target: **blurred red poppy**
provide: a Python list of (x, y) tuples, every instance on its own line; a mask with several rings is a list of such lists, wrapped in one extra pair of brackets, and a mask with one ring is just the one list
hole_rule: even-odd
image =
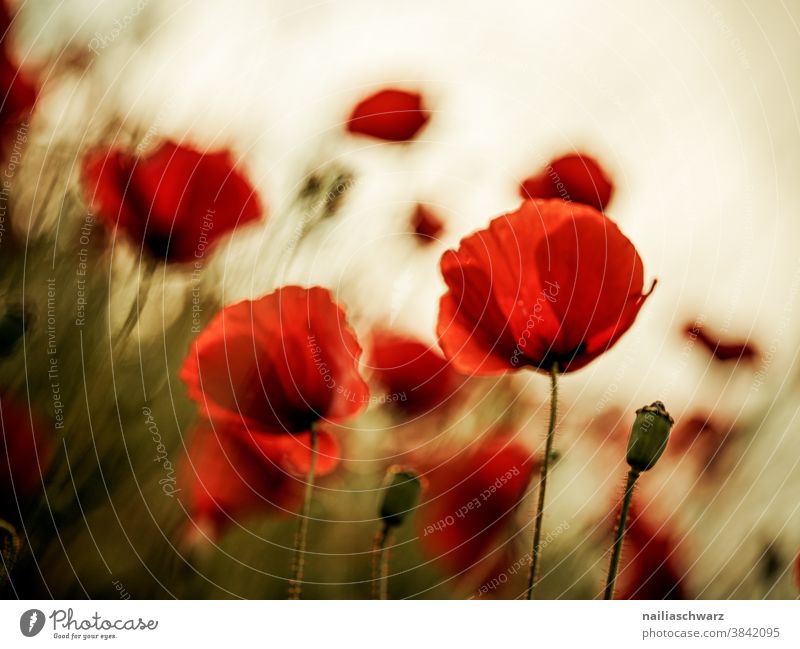
[(9, 34), (12, 29), (12, 17), (5, 3), (0, 0), (0, 146), (5, 155), (15, 147), (20, 147), (27, 140), (27, 129), (21, 128), (34, 107), (38, 92), (37, 86), (17, 64), (9, 48)]
[(204, 153), (186, 145), (165, 141), (153, 152), (143, 157), (115, 148), (90, 151), (83, 160), (83, 181), (90, 208), (109, 224), (124, 232), (136, 246), (141, 246), (156, 258), (179, 263), (202, 259), (210, 247), (224, 235), (260, 217), (263, 211), (256, 192), (242, 172), (236, 168), (232, 154), (226, 150)]
[(435, 350), (414, 338), (397, 334), (389, 331), (378, 331), (373, 334), (370, 347), (369, 366), (374, 376), (385, 389), (385, 397), (386, 401), (411, 414), (423, 413), (434, 409), (455, 396), (466, 377), (454, 371), (449, 363)]
[(616, 406), (610, 406), (600, 412), (586, 423), (586, 431), (593, 436), (600, 450), (607, 451), (616, 458), (625, 454), (634, 418), (630, 412)]
[(430, 117), (429, 112), (424, 108), (422, 98), (419, 93), (390, 88), (377, 92), (364, 99), (356, 105), (349, 118), (347, 128), (350, 133), (370, 136), (379, 139), (395, 142), (401, 142), (413, 139), (428, 121)]
[(420, 243), (425, 244), (432, 243), (438, 239), (444, 229), (444, 225), (438, 216), (429, 208), (423, 205), (417, 205), (411, 220), (411, 224), (415, 235)]
[(303, 483), (286, 470), (283, 464), (280, 450), (267, 443), (258, 444), (258, 439), (235, 427), (222, 427), (215, 432), (206, 422), (193, 431), (180, 472), (180, 494), (195, 524), (205, 533), (215, 536), (233, 522), (257, 513), (276, 514), (297, 509), (302, 501)]
[(529, 451), (517, 443), (492, 438), (474, 451), (468, 451), (441, 464), (425, 475), (429, 482), (428, 498), (420, 507), (420, 539), (427, 550), (453, 572), (459, 572), (472, 567), (505, 541), (514, 514), (526, 494), (538, 464)]
[(307, 432), (319, 421), (341, 422), (359, 413), (369, 402), (369, 389), (359, 373), (360, 346), (346, 319), (344, 311), (336, 305), (329, 291), (320, 287), (306, 288), (287, 286), (255, 301), (246, 301), (224, 308), (193, 342), (180, 374), (188, 389), (189, 397), (197, 403), (201, 412), (217, 426), (225, 424), (242, 425), (255, 432), (296, 434)]
[(676, 544), (670, 532), (670, 526), (662, 520), (651, 515), (647, 512), (641, 513), (638, 507), (631, 506), (615, 594), (615, 599), (690, 599), (691, 595), (687, 592), (684, 581), (685, 570), (682, 566)]
[(587, 205), (603, 211), (611, 199), (614, 187), (611, 180), (596, 160), (584, 154), (575, 153), (563, 156), (552, 161), (541, 171), (523, 181), (520, 186), (520, 193), (523, 198), (558, 198)]
[(45, 429), (38, 416), (27, 407), (9, 395), (3, 394), (0, 398), (0, 473), (0, 517), (16, 512), (19, 505), (27, 498), (42, 490), (42, 477), (50, 463), (53, 451), (51, 442), (44, 434)]
[(642, 294), (643, 264), (635, 248), (612, 221), (592, 207), (556, 200), (529, 200), (515, 212), (495, 218), (488, 227), (463, 239), (458, 250), (445, 252), (440, 265), (448, 290), (441, 299), (437, 331), (444, 354), (462, 374), (497, 374), (529, 365), (549, 371), (555, 362), (562, 372), (579, 370), (611, 347), (632, 325), (647, 296)]
[[(247, 437), (265, 453), (274, 458), (278, 464), (290, 473), (299, 476), (305, 477), (309, 469), (311, 456), (310, 452), (311, 432), (300, 433), (293, 435), (264, 435), (241, 430), (239, 434)], [(332, 473), (339, 465), (341, 456), (339, 444), (334, 436), (328, 431), (320, 426), (317, 430), (317, 455), (315, 469), (315, 476), (320, 477)]]
[(694, 456), (697, 462), (704, 470), (712, 468), (720, 459), (723, 450), (732, 437), (733, 433), (732, 427), (721, 420), (717, 417), (707, 413), (698, 412), (686, 417), (680, 418), (671, 434), (671, 439), (668, 449), (671, 454), (683, 456), (690, 454)]
[(753, 363), (757, 361), (760, 355), (759, 350), (748, 340), (733, 340), (723, 341), (720, 335), (710, 332), (708, 328), (696, 322), (686, 324), (684, 331), (685, 335), (691, 340), (696, 340), (719, 361), (740, 361), (744, 363)]

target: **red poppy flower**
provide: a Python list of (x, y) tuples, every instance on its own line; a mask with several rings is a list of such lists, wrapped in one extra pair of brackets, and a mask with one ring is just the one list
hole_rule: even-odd
[[(275, 459), (278, 464), (291, 474), (298, 476), (305, 477), (309, 471), (311, 456), (310, 452), (311, 436), (310, 432), (300, 433), (293, 435), (264, 435), (241, 430), (240, 435), (246, 436), (264, 452)], [(315, 476), (320, 477), (332, 473), (340, 463), (340, 447), (335, 437), (328, 431), (320, 427), (317, 431), (317, 454), (315, 468)]]
[(420, 508), (420, 539), (427, 550), (454, 572), (460, 572), (473, 566), (506, 540), (505, 534), (516, 510), (526, 494), (537, 464), (529, 451), (520, 445), (494, 439), (483, 444), (475, 451), (466, 453), (440, 465), (426, 475), (429, 481), (428, 499)]
[(38, 90), (35, 84), (20, 68), (14, 61), (12, 53), (8, 51), (8, 36), (11, 29), (12, 18), (4, 2), (0, 1), (0, 147), (6, 152), (14, 145), (14, 141), (18, 136), (16, 131), (29, 115), (33, 108), (38, 94)]
[(695, 322), (686, 324), (684, 331), (685, 335), (692, 340), (698, 340), (718, 361), (740, 361), (744, 363), (753, 363), (757, 361), (760, 355), (758, 350), (751, 342), (746, 340), (742, 341), (736, 340), (723, 341), (720, 336), (710, 331), (701, 324)]
[(586, 155), (577, 153), (565, 155), (552, 161), (540, 172), (523, 181), (520, 186), (520, 192), (523, 198), (558, 198), (591, 206), (601, 211), (608, 205), (613, 193), (613, 184), (604, 170), (594, 159)]
[(360, 412), (369, 402), (369, 390), (359, 373), (358, 365), (361, 349), (346, 320), (344, 311), (336, 305), (328, 289), (287, 286), (255, 301), (246, 301), (224, 308), (194, 341), (181, 371), (181, 377), (188, 387), (188, 394), (199, 406), (202, 413), (218, 426), (227, 423), (246, 426), (250, 430), (269, 433), (304, 433), (319, 421), (341, 422)]
[(52, 447), (50, 441), (43, 434), (44, 428), (37, 415), (8, 395), (0, 395), (0, 473), (0, 516), (15, 512), (20, 502), (42, 489), (42, 475), (46, 470), (52, 457)]
[[(307, 472), (309, 434), (294, 436), (274, 436), (252, 435), (236, 426), (223, 427), (215, 431), (205, 422), (193, 432), (180, 472), (181, 495), (196, 525), (205, 533), (215, 536), (232, 522), (256, 514), (279, 514), (299, 509), (304, 487), (303, 480), (295, 477)], [(317, 475), (324, 475), (333, 470), (338, 463), (338, 449), (334, 439), (322, 430), (319, 436), (319, 452), (316, 470)]]
[(421, 94), (391, 88), (376, 92), (358, 103), (350, 116), (347, 127), (350, 133), (370, 136), (379, 139), (395, 142), (401, 142), (413, 139), (430, 118), (429, 112), (424, 108)]
[(148, 250), (154, 257), (168, 261), (182, 263), (203, 258), (209, 247), (227, 233), (260, 217), (262, 210), (258, 197), (248, 180), (234, 165), (232, 154), (226, 150), (204, 153), (184, 145), (165, 140), (155, 151), (144, 157), (138, 157), (128, 152), (113, 148), (89, 152), (83, 162), (83, 177), (87, 199), (92, 209), (103, 219), (126, 234), (132, 242)]
[(632, 506), (629, 515), (629, 519), (617, 581), (615, 599), (689, 599), (684, 580), (685, 571), (682, 566), (675, 541), (669, 531), (669, 526), (662, 521), (638, 510)]
[(563, 372), (579, 370), (614, 345), (633, 323), (647, 296), (642, 294), (644, 267), (634, 246), (609, 219), (591, 207), (557, 200), (524, 202), (517, 211), (494, 219), (488, 227), (463, 239), (458, 250), (444, 253), (440, 266), (449, 291), (441, 298), (437, 332), (445, 356), (463, 373), (496, 374), (526, 366), (549, 370), (555, 362)]
[(444, 225), (437, 215), (429, 208), (423, 205), (417, 205), (411, 220), (411, 224), (415, 235), (420, 243), (425, 244), (432, 243), (438, 239), (444, 229)]
[(452, 398), (464, 382), (464, 377), (453, 370), (449, 363), (435, 350), (416, 339), (386, 331), (378, 331), (372, 336), (369, 364), (373, 374), (385, 389), (386, 400), (411, 414), (423, 413), (434, 409)]

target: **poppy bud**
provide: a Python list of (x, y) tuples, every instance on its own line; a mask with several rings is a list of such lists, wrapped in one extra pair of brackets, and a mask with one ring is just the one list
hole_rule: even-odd
[(410, 470), (391, 470), (387, 482), (387, 486), (384, 492), (384, 498), (380, 510), (380, 516), (387, 527), (395, 527), (401, 525), (407, 515), (417, 504), (422, 489), (422, 485), (419, 478), (415, 472)]
[(665, 449), (674, 420), (666, 410), (663, 402), (657, 401), (650, 405), (643, 407), (636, 411), (636, 418), (633, 425), (627, 449), (627, 463), (635, 470), (640, 472), (649, 470), (655, 465)]
[(10, 571), (18, 556), (21, 548), (21, 541), (14, 527), (10, 524), (0, 519), (0, 557), (2, 557), (2, 564), (0, 564), (0, 587), (8, 580)]

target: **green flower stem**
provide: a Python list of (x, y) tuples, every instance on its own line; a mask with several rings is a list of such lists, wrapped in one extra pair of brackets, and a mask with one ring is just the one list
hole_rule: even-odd
[(636, 482), (641, 472), (635, 469), (631, 469), (628, 473), (624, 496), (615, 538), (604, 594), (604, 599), (608, 600), (613, 599), (614, 590), (627, 523), (627, 519)]
[[(121, 347), (124, 347), (128, 339), (139, 322), (146, 303), (147, 303), (157, 268), (157, 263), (142, 252), (143, 256), (140, 262), (136, 295), (131, 304), (125, 320), (116, 335), (117, 344)], [(111, 287), (109, 285), (109, 299)], [(109, 309), (111, 306), (111, 301), (109, 300)]]
[(300, 599), (302, 588), (311, 504), (313, 494), (317, 456), (317, 427), (312, 425), (310, 433), (310, 460), (306, 483), (302, 510), (294, 540), (294, 554), (292, 566), (292, 576), (290, 580), (288, 599), (293, 600)]
[(554, 363), (550, 369), (551, 385), (550, 416), (545, 449), (540, 468), (540, 478), (538, 490), (538, 500), (531, 556), (531, 561), (528, 574), (527, 599), (532, 599), (539, 579), (541, 556), (541, 538), (547, 481), (550, 460), (555, 434), (555, 428), (557, 413), (558, 389), (558, 363)]
[(390, 553), (387, 547), (390, 536), (390, 527), (383, 523), (376, 534), (373, 546), (372, 587), (372, 599), (388, 600), (388, 593), (389, 557)]

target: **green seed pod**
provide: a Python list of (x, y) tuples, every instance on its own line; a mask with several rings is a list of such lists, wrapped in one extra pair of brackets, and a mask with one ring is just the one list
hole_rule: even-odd
[(21, 550), (22, 543), (14, 527), (10, 524), (0, 519), (0, 557), (3, 561), (0, 564), (0, 587), (4, 586), (9, 579), (9, 574)]
[(627, 449), (627, 461), (631, 468), (640, 472), (646, 471), (652, 468), (665, 450), (671, 429), (674, 423), (673, 419), (666, 410), (663, 402), (657, 401), (650, 405), (643, 407), (636, 411), (636, 418), (632, 428)]
[(421, 493), (422, 487), (421, 481), (415, 472), (410, 470), (390, 470), (382, 504), (380, 510), (380, 515), (387, 527), (395, 527), (400, 525), (417, 504)]

